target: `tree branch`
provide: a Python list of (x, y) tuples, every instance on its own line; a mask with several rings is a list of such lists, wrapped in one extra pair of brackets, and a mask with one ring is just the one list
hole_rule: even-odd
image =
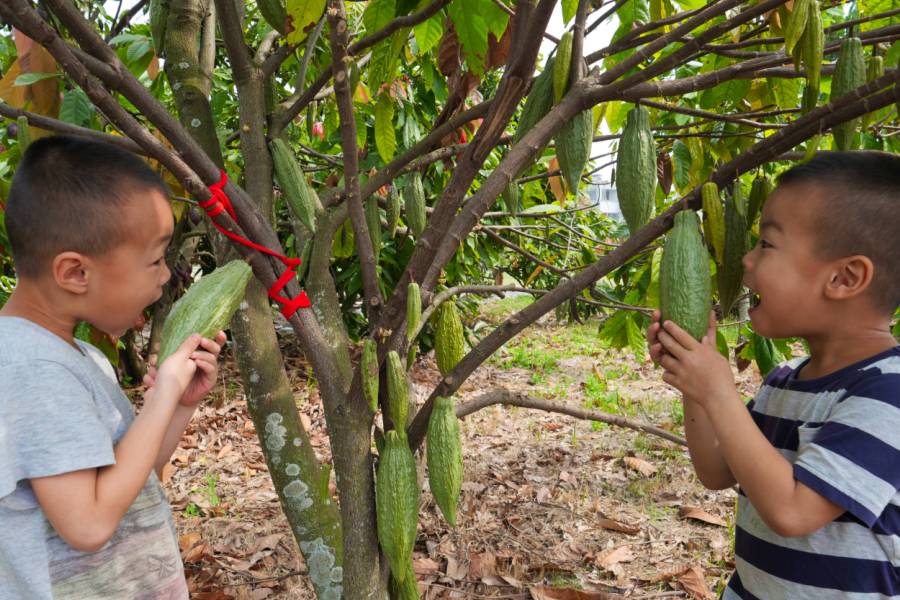
[(587, 409), (571, 406), (558, 402), (534, 398), (522, 393), (514, 392), (504, 388), (495, 388), (469, 401), (456, 405), (456, 416), (461, 419), (488, 406), (499, 404), (539, 410), (568, 415), (579, 419), (600, 422), (615, 426), (627, 428), (653, 435), (683, 446), (687, 446), (686, 440), (662, 428), (636, 420), (595, 410)]

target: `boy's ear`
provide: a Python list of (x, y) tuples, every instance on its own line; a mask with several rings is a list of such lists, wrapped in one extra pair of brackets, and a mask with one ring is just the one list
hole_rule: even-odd
[(73, 294), (82, 294), (86, 292), (88, 288), (89, 270), (85, 258), (82, 254), (70, 251), (66, 251), (59, 254), (54, 257), (52, 263), (52, 275), (54, 280), (59, 287)]
[(829, 299), (838, 300), (843, 300), (855, 297), (867, 290), (874, 275), (874, 264), (867, 256), (861, 255), (845, 257), (835, 262), (835, 266), (826, 285), (825, 294)]

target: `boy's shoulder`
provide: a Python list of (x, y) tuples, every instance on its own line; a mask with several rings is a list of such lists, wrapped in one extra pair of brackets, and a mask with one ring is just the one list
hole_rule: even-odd
[(0, 317), (0, 368), (40, 363), (55, 363), (61, 367), (78, 371), (84, 357), (90, 357), (93, 362), (101, 364), (106, 358), (96, 347), (76, 339), (80, 352), (59, 337), (41, 326), (26, 319), (15, 317)]

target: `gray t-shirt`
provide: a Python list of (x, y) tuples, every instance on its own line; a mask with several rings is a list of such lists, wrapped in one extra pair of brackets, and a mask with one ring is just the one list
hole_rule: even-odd
[(29, 479), (115, 464), (114, 447), (134, 420), (132, 407), (116, 381), (114, 370), (103, 354), (91, 345), (79, 342), (80, 352), (53, 333), (25, 319), (0, 316), (0, 600), (99, 599), (153, 599), (180, 600), (188, 597), (171, 511), (156, 475), (152, 473), (110, 540), (98, 552), (82, 553), (62, 540), (46, 518), (32, 491)]

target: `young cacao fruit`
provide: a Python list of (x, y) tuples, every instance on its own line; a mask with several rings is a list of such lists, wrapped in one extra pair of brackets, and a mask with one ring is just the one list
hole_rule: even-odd
[(545, 65), (544, 69), (534, 80), (525, 102), (513, 140), (513, 145), (523, 138), (549, 111), (553, 103), (553, 75), (555, 68), (555, 58), (551, 57)]
[(510, 182), (504, 189), (501, 195), (505, 208), (506, 212), (515, 217), (520, 211), (520, 194), (518, 185), (514, 182)]
[(388, 392), (388, 415), (395, 429), (402, 431), (406, 428), (409, 406), (409, 385), (405, 370), (397, 352), (392, 350), (387, 353), (385, 366), (387, 374)]
[(407, 574), (402, 581), (398, 581), (395, 577), (392, 577), (390, 583), (391, 591), (390, 598), (393, 600), (420, 600), (418, 585), (413, 566), (411, 561), (407, 569)]
[(785, 53), (789, 55), (793, 52), (794, 48), (799, 42), (803, 33), (807, 26), (808, 22), (808, 16), (813, 0), (794, 0), (792, 12), (790, 14), (787, 25), (784, 32), (785, 44)]
[(814, 90), (817, 99), (819, 89), (821, 68), (824, 48), (824, 27), (819, 6), (817, 0), (810, 0), (810, 6), (807, 19), (807, 24), (800, 41), (800, 51), (809, 87)]
[(452, 371), (464, 355), (464, 338), (463, 327), (457, 306), (452, 300), (447, 300), (437, 308), (436, 323), (434, 339), (436, 361), (440, 372), (444, 377)]
[(266, 22), (275, 30), (282, 35), (286, 33), (287, 29), (287, 15), (284, 3), (280, 0), (256, 0), (260, 13)]
[(387, 199), (387, 209), (386, 213), (388, 238), (394, 238), (399, 223), (401, 211), (401, 201), (399, 189), (395, 186), (392, 186)]
[(593, 134), (593, 111), (589, 109), (578, 113), (560, 129), (555, 138), (556, 151), (560, 169), (571, 193), (576, 194), (582, 173), (590, 157)]
[(366, 201), (365, 210), (366, 221), (372, 246), (375, 263), (378, 263), (381, 249), (383, 241), (382, 236), (380, 213), (377, 196), (373, 195)]
[[(831, 101), (836, 100), (864, 84), (866, 80), (866, 69), (862, 44), (859, 38), (852, 37), (846, 39), (842, 42), (838, 58), (832, 78)], [(834, 126), (832, 130), (836, 149), (844, 151), (850, 150), (854, 147), (857, 129), (861, 119), (857, 117)]]
[(20, 148), (21, 152), (25, 151), (31, 143), (32, 139), (31, 131), (27, 116), (22, 115), (22, 116), (17, 117), (17, 141)]
[[(866, 81), (870, 82), (884, 75), (884, 57), (875, 54), (874, 56), (868, 57), (866, 62), (867, 66), (867, 74)], [(863, 131), (870, 126), (877, 120), (883, 116), (884, 110), (869, 112), (862, 116), (862, 125)]]
[(659, 285), (661, 319), (672, 321), (699, 340), (707, 333), (711, 302), (711, 284), (708, 252), (700, 234), (699, 221), (695, 212), (691, 210), (683, 210), (675, 215), (673, 228), (666, 237), (660, 264)]
[(398, 582), (402, 582), (409, 576), (408, 565), (411, 560), (418, 522), (419, 488), (415, 460), (409, 447), (406, 435), (390, 429), (385, 436), (383, 449), (380, 455), (376, 480), (376, 504), (377, 532), (380, 546), (388, 560), (392, 575)]
[(573, 35), (572, 31), (566, 31), (563, 35), (557, 48), (556, 59), (554, 63), (553, 78), (553, 99), (554, 103), (558, 103), (565, 94), (568, 89), (572, 59), (573, 39)]
[(641, 106), (637, 106), (629, 111), (620, 141), (617, 155), (616, 186), (619, 204), (631, 235), (645, 225), (653, 213), (657, 180), (655, 144), (650, 127), (648, 110)]
[(373, 414), (377, 412), (378, 408), (379, 382), (379, 372), (377, 354), (377, 344), (373, 338), (366, 338), (364, 342), (360, 368), (364, 395), (370, 409)]
[(309, 186), (303, 173), (287, 143), (282, 138), (276, 138), (269, 143), (276, 177), (289, 207), (294, 215), (307, 229), (311, 233), (315, 232), (315, 223), (317, 214), (323, 210), (317, 195)]
[(408, 284), (407, 297), (407, 339), (409, 346), (406, 365), (408, 369), (412, 368), (414, 361), (418, 344), (416, 340), (416, 336), (421, 320), (422, 311), (421, 304), (421, 293), (418, 283), (412, 282)]
[(772, 184), (770, 178), (763, 176), (759, 176), (754, 181), (752, 185), (748, 200), (747, 221), (748, 226), (752, 226), (758, 218), (765, 201), (772, 192)]
[(159, 56), (163, 56), (165, 52), (165, 34), (167, 25), (169, 0), (150, 0), (149, 11), (149, 22), (151, 37), (153, 42), (155, 53)]
[(426, 437), (427, 445), (427, 459), (429, 483), (436, 502), (448, 523), (455, 528), (457, 507), (463, 478), (463, 468), (460, 429), (453, 399), (448, 397), (436, 397), (429, 420)]
[(161, 340), (157, 362), (158, 366), (183, 343), (191, 334), (198, 333), (205, 337), (210, 338), (228, 325), (244, 297), (246, 287), (252, 275), (252, 268), (242, 260), (233, 260), (197, 281), (188, 290), (173, 306), (165, 320), (161, 334)]
[(417, 238), (421, 235), (426, 226), (426, 205), (425, 196), (421, 173), (416, 171), (410, 175), (408, 184), (404, 190), (405, 218), (410, 231)]
[(717, 265), (721, 263), (723, 254), (725, 233), (724, 210), (720, 199), (717, 185), (712, 182), (705, 182), (701, 188), (701, 195), (704, 218), (703, 226), (706, 239), (709, 245), (713, 248), (714, 255)]
[(735, 191), (730, 201), (725, 204), (725, 241), (722, 261), (717, 270), (717, 280), (720, 306), (723, 314), (729, 314), (741, 290), (744, 270), (742, 259), (747, 250), (749, 238), (746, 216), (746, 207), (740, 191), (740, 184), (738, 179), (735, 184)]

